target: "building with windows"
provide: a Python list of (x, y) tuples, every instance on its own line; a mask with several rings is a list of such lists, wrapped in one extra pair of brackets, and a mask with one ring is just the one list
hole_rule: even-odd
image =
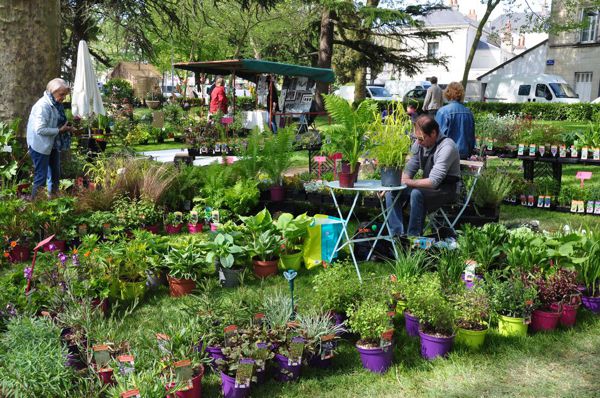
[[(600, 38), (599, 34), (600, 10), (597, 5), (593, 8), (583, 7), (577, 10), (576, 17), (584, 24), (582, 28), (567, 32), (562, 32), (549, 35), (548, 47), (545, 73), (560, 75), (572, 86), (582, 101), (590, 101), (600, 96)], [(561, 0), (552, 0), (552, 10), (554, 17), (565, 22), (572, 22), (570, 13), (565, 9)]]

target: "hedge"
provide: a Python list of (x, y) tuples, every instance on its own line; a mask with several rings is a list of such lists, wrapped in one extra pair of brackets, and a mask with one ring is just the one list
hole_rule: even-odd
[[(478, 102), (470, 102), (465, 104), (469, 108), (475, 113), (482, 113), (487, 112), (497, 114), (502, 116), (510, 113), (517, 114), (530, 115), (535, 119), (553, 121), (560, 121), (583, 122), (589, 121), (600, 122), (600, 104), (583, 103), (573, 104), (551, 103), (535, 103), (531, 102), (521, 103)], [(381, 110), (397, 104), (397, 101), (377, 101)], [(419, 103), (419, 111), (422, 104), (423, 103)], [(405, 108), (407, 104), (402, 104)]]

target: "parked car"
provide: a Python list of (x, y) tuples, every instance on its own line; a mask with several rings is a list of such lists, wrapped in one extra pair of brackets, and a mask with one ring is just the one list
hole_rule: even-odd
[(182, 96), (182, 94), (176, 90), (174, 86), (162, 86), (162, 90), (163, 96), (167, 99), (171, 98), (174, 94), (175, 98), (181, 98)]
[(431, 86), (430, 82), (426, 80), (400, 81), (398, 80), (390, 80), (385, 82), (385, 87), (392, 95), (393, 99), (402, 99), (410, 91), (416, 89), (425, 89), (425, 90)]
[[(385, 87), (368, 85), (366, 88), (366, 92), (365, 97), (371, 99), (381, 101), (389, 101), (393, 100), (391, 95)], [(334, 91), (334, 94), (339, 96), (345, 99), (350, 102), (354, 102), (354, 94), (355, 86), (347, 85), (339, 88), (338, 90)]]
[(577, 103), (581, 102), (578, 95), (562, 77), (557, 75), (543, 74), (537, 75), (515, 75), (493, 76), (485, 82), (481, 82), (484, 87), (484, 101), (493, 102), (506, 102), (510, 103), (533, 102), (538, 102), (545, 103), (549, 102), (560, 103)]

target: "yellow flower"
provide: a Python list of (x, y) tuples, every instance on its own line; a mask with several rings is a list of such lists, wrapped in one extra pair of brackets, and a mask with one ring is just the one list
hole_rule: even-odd
[(78, 254), (78, 252), (77, 248), (74, 248), (72, 252), (74, 254)]

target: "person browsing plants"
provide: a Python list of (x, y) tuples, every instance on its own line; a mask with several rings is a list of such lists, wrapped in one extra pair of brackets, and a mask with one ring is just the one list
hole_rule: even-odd
[[(388, 224), (393, 234), (400, 235), (405, 235), (403, 222), (402, 209), (406, 203), (410, 201), (410, 215), (407, 234), (411, 236), (418, 236), (422, 234), (425, 215), (437, 209), (443, 205), (454, 201), (460, 176), (460, 160), (458, 150), (455, 143), (452, 139), (440, 134), (439, 126), (431, 115), (422, 115), (415, 121), (415, 132), (416, 140), (411, 150), (412, 156), (408, 161), (402, 173), (402, 182), (407, 188), (397, 193), (386, 193), (386, 204), (388, 208), (392, 206), (396, 194), (400, 195), (395, 206), (390, 213)], [(423, 178), (418, 179), (414, 178), (420, 169), (423, 173)]]

